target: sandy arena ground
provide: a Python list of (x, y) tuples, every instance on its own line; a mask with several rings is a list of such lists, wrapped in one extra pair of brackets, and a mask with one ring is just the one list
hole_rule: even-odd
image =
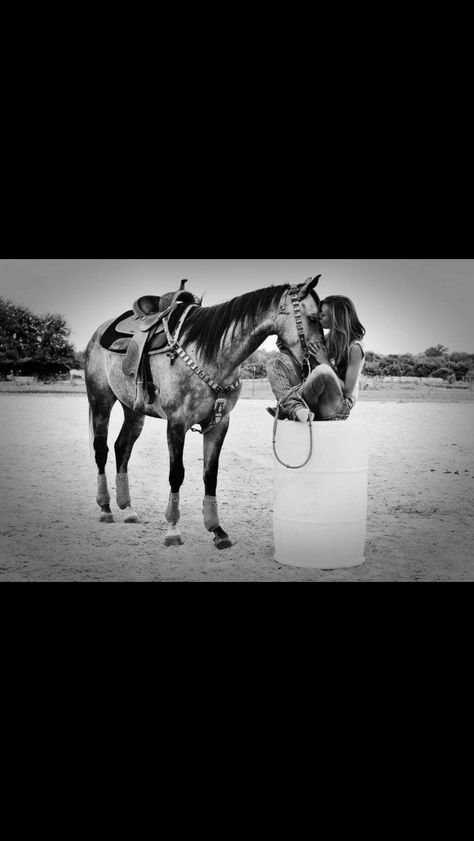
[(370, 442), (368, 521), (365, 563), (360, 567), (329, 572), (284, 567), (273, 561), (272, 500), (272, 421), (265, 411), (268, 400), (240, 400), (231, 417), (230, 430), (222, 452), (218, 491), (221, 524), (235, 541), (233, 548), (218, 552), (202, 523), (202, 436), (188, 433), (185, 451), (186, 478), (181, 493), (181, 528), (184, 546), (166, 548), (163, 543), (167, 526), (164, 516), (168, 495), (168, 457), (164, 422), (148, 419), (133, 453), (129, 468), (133, 505), (141, 517), (141, 524), (123, 524), (115, 502), (115, 471), (113, 443), (123, 422), (120, 406), (113, 409), (109, 439), (110, 451), (107, 473), (116, 523), (99, 524), (99, 509), (95, 502), (96, 470), (89, 451), (87, 397), (81, 393), (68, 395), (4, 394), (0, 394), (0, 447), (3, 491), (0, 518), (0, 581), (224, 581), (228, 582), (367, 581), (474, 581), (474, 458), (473, 451), (474, 403), (360, 402), (355, 411), (368, 422)]

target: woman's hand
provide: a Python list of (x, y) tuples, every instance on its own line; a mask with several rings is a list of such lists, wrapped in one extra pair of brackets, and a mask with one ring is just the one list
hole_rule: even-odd
[(308, 349), (311, 355), (316, 358), (317, 362), (320, 364), (329, 364), (326, 347), (323, 343), (318, 342), (311, 340), (313, 341), (308, 342)]

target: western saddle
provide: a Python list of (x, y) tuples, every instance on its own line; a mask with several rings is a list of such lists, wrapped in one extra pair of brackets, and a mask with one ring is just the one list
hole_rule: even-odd
[(144, 411), (144, 392), (148, 391), (148, 403), (153, 404), (157, 389), (152, 379), (149, 357), (152, 354), (168, 352), (169, 346), (164, 326), (163, 319), (171, 314), (178, 304), (190, 306), (201, 306), (201, 299), (184, 289), (188, 280), (182, 280), (179, 290), (162, 296), (146, 295), (139, 298), (132, 304), (132, 310), (124, 313), (115, 320), (104, 333), (100, 342), (101, 346), (110, 352), (123, 356), (122, 372), (135, 383), (136, 389), (135, 410)]

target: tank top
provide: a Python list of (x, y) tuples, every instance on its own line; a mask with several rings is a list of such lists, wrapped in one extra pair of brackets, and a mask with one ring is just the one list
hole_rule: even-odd
[[(351, 409), (357, 401), (359, 396), (360, 386), (360, 376), (365, 363), (365, 348), (363, 340), (355, 340), (350, 344), (348, 353), (349, 357), (352, 349), (355, 345), (359, 345), (362, 351), (363, 356), (361, 365), (356, 383), (352, 393), (347, 398), (351, 403)], [(335, 367), (335, 359), (331, 360), (331, 364)]]

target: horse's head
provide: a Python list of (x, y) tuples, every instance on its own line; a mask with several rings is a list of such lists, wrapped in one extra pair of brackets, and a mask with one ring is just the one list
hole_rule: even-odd
[(290, 288), (281, 299), (277, 317), (275, 323), (276, 333), (281, 341), (302, 364), (307, 352), (307, 344), (311, 341), (319, 342), (324, 339), (324, 334), (319, 321), (319, 314), (320, 298), (314, 290), (318, 283), (321, 275), (314, 278), (309, 278), (303, 283)]

